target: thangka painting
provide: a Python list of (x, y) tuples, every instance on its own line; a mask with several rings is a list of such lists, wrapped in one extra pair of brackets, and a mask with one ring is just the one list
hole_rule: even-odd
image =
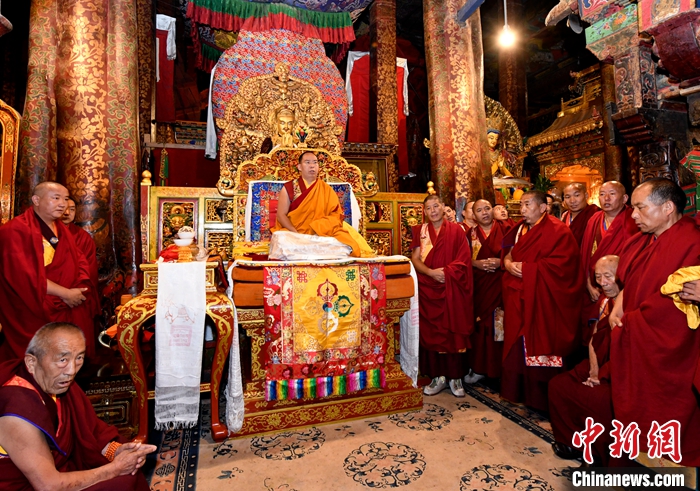
[[(269, 241), (271, 237), (270, 229), (274, 224), (274, 218), (269, 211), (276, 208), (279, 193), (284, 185), (283, 181), (252, 181), (250, 185), (249, 198), (249, 213), (250, 233), (246, 240), (254, 242)], [(348, 183), (329, 183), (338, 196), (344, 215), (345, 221), (352, 226), (352, 197), (351, 188)]]
[(181, 227), (186, 226), (191, 227), (197, 230), (197, 224), (196, 222), (198, 199), (188, 200), (179, 199), (176, 201), (161, 200), (159, 208), (159, 237), (157, 255), (162, 250), (173, 244), (173, 240)]
[(386, 282), (383, 264), (353, 264), (340, 266), (269, 266), (264, 268), (264, 285), (266, 400), (311, 399), (351, 393), (367, 388), (377, 388), (385, 386), (383, 365), (387, 346)]

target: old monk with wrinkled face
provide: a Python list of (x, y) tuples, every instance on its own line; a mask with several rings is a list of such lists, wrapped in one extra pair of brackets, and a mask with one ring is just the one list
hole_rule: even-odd
[(135, 442), (121, 444), (117, 429), (105, 423), (98, 418), (85, 394), (73, 381), (85, 360), (85, 339), (81, 329), (72, 324), (56, 322), (43, 326), (31, 339), (24, 358), (3, 363), (0, 368), (0, 455), (7, 455), (0, 459), (0, 490), (15, 491), (30, 489), (53, 490), (73, 490), (84, 489), (102, 483), (99, 489), (148, 490), (148, 484), (139, 470), (144, 463), (146, 455), (156, 450), (155, 446)]

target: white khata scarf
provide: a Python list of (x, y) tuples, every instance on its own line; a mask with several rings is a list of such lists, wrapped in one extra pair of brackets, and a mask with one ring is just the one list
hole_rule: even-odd
[(155, 427), (158, 430), (190, 428), (195, 426), (198, 420), (200, 400), (200, 385), (206, 309), (205, 270), (206, 262), (195, 261), (187, 263), (158, 263), (158, 288), (156, 312), (156, 348)]

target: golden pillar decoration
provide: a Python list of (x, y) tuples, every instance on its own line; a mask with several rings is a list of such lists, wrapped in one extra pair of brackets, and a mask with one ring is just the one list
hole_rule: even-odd
[(56, 180), (66, 185), (77, 204), (76, 223), (89, 232), (96, 242), (100, 276), (114, 280), (113, 293), (125, 288), (135, 287), (137, 265), (140, 261), (136, 205), (139, 159), (138, 114), (139, 107), (137, 25), (136, 1), (127, 0), (33, 0), (31, 10), (27, 96), (21, 128), (20, 164), (17, 199), (21, 207), (28, 202), (31, 189), (41, 181)]
[(464, 2), (460, 0), (427, 0), (423, 2), (424, 12), (424, 25), (429, 94), (431, 175), (440, 197), (448, 203), (452, 203), (454, 198), (470, 200), (480, 197), (493, 200), (494, 196), (489, 158), (483, 88), (483, 53), (480, 14), (479, 10), (467, 20), (465, 26), (458, 25), (455, 19)]
[(618, 145), (614, 145), (615, 141), (614, 126), (611, 119), (612, 113), (611, 106), (616, 102), (615, 83), (615, 69), (613, 64), (603, 63), (601, 67), (601, 81), (603, 100), (603, 135), (605, 136), (604, 145), (605, 169), (604, 181), (609, 181), (611, 180), (622, 181), (622, 148)]
[(57, 164), (56, 133), (56, 115), (54, 83), (57, 54), (56, 46), (59, 38), (58, 29), (58, 4), (50, 0), (37, 0), (31, 2), (26, 101), (20, 126), (20, 155), (16, 185), (15, 210), (23, 210), (31, 205), (31, 191), (39, 183), (46, 180), (56, 180)]
[[(370, 123), (370, 141), (398, 145), (398, 111), (396, 65), (396, 0), (375, 0), (370, 9), (370, 108), (376, 107), (376, 125), (373, 119)], [(394, 162), (388, 180), (389, 191), (394, 192), (398, 191), (398, 174), (396, 170), (396, 162)]]
[(152, 132), (152, 122), (155, 118), (154, 90), (155, 86), (155, 28), (154, 24), (155, 14), (155, 3), (151, 0), (137, 0), (138, 58), (139, 111), (139, 136), (147, 134), (155, 136)]

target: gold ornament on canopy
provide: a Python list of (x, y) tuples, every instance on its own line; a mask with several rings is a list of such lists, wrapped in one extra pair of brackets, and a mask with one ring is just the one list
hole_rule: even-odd
[(515, 122), (506, 109), (498, 102), (484, 95), (487, 121), (487, 131), (498, 138), (491, 136), (489, 142), (492, 171), (495, 177), (505, 176), (512, 177), (521, 177), (524, 157), (522, 138)]
[(263, 143), (268, 137), (272, 142), (273, 148), (301, 148), (308, 147), (324, 149), (334, 155), (340, 155), (342, 150), (339, 137), (343, 132), (343, 126), (337, 124), (333, 109), (326, 101), (318, 88), (305, 80), (290, 75), (289, 66), (285, 63), (277, 63), (274, 73), (250, 78), (242, 83), (236, 95), (227, 103), (224, 118), (216, 119), (217, 126), (222, 129), (219, 189), (230, 189), (239, 165), (246, 160), (250, 160), (260, 153)]

